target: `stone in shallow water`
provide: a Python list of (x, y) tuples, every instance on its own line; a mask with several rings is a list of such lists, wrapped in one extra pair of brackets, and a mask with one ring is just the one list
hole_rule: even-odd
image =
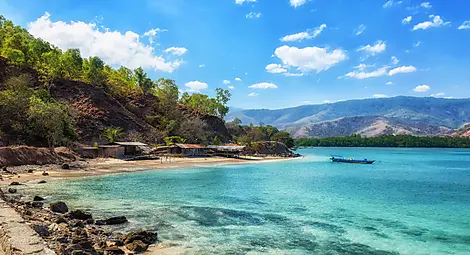
[(158, 239), (157, 233), (155, 232), (144, 230), (138, 230), (140, 231), (131, 232), (127, 234), (122, 237), (122, 240), (124, 244), (128, 244), (134, 242), (135, 240), (139, 240), (146, 244), (150, 244), (155, 243)]
[(31, 204), (32, 207), (37, 208), (42, 208), (44, 204), (43, 202), (37, 201), (33, 201)]
[(143, 252), (147, 250), (149, 246), (150, 245), (146, 244), (140, 240), (136, 240), (126, 245), (126, 248), (131, 251), (138, 252)]
[(9, 187), (8, 192), (12, 194), (17, 193), (17, 189), (11, 188), (10, 189)]
[(63, 214), (68, 212), (68, 208), (67, 206), (64, 202), (58, 201), (60, 202), (54, 202), (50, 204), (50, 210), (54, 212)]
[(39, 196), (35, 196), (33, 199), (33, 201), (44, 201), (45, 199), (44, 198)]
[(15, 181), (11, 183), (10, 186), (14, 186), (23, 185), (20, 183)]
[(42, 180), (37, 183), (39, 184), (43, 184), (48, 183), (44, 180)]
[(114, 225), (123, 224), (128, 222), (127, 218), (124, 216), (119, 216), (115, 217), (109, 218), (105, 220), (96, 220), (96, 225)]
[(69, 213), (69, 215), (72, 219), (87, 220), (92, 219), (92, 215), (89, 213), (85, 212), (81, 210), (74, 210)]

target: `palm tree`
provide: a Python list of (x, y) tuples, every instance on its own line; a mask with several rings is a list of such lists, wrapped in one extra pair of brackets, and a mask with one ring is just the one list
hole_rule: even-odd
[(101, 139), (105, 139), (106, 140), (110, 143), (113, 143), (117, 141), (124, 133), (122, 128), (106, 128), (100, 136)]

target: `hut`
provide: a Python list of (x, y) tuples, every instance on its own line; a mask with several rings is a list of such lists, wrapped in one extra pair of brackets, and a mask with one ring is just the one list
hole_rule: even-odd
[(107, 145), (118, 145), (123, 147), (124, 149), (124, 155), (127, 156), (133, 156), (145, 154), (146, 152), (150, 151), (150, 149), (148, 145), (143, 143), (137, 142), (114, 142)]
[(207, 150), (208, 150), (204, 145), (198, 144), (175, 144), (175, 146), (171, 147), (170, 150), (170, 154), (181, 154), (185, 157), (202, 157), (207, 156)]
[(98, 147), (81, 147), (77, 149), (77, 153), (81, 156), (85, 158), (97, 158), (99, 155), (99, 151)]
[(125, 148), (119, 145), (100, 145), (98, 148), (98, 153), (100, 157), (113, 158), (123, 158), (125, 155)]
[(207, 146), (207, 148), (212, 150), (215, 151), (215, 155), (219, 156), (230, 157), (239, 157), (239, 156), (244, 149), (246, 147), (234, 144), (229, 144), (227, 145), (211, 145)]

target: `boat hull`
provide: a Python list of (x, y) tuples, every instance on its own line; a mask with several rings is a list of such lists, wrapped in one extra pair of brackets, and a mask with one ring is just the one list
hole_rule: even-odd
[(374, 160), (362, 160), (346, 159), (342, 159), (334, 158), (330, 160), (335, 163), (340, 163), (357, 164), (372, 164), (376, 161)]

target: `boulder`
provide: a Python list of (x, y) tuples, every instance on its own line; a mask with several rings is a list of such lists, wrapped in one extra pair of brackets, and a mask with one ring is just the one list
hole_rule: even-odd
[(14, 181), (15, 182), (11, 182), (10, 185), (11, 186), (16, 186), (23, 185), (21, 183)]
[(33, 230), (34, 230), (42, 237), (49, 236), (50, 234), (48, 228), (41, 223), (34, 223), (32, 226)]
[(81, 210), (74, 210), (69, 213), (69, 217), (73, 219), (86, 220), (92, 219), (92, 215), (89, 213), (85, 212)]
[(115, 217), (109, 218), (105, 220), (96, 220), (95, 224), (98, 225), (114, 225), (123, 224), (128, 222), (127, 218), (124, 216), (117, 216), (119, 217)]
[(33, 199), (33, 201), (44, 201), (45, 199), (39, 196), (35, 196)]
[(13, 188), (9, 188), (8, 191), (8, 193), (12, 194), (17, 193), (17, 189)]
[(43, 208), (44, 204), (43, 202), (37, 201), (33, 201), (31, 204), (32, 207), (37, 208)]
[(62, 164), (61, 168), (65, 170), (69, 170), (70, 169), (70, 165), (66, 163)]
[(124, 244), (128, 244), (138, 240), (142, 241), (144, 243), (149, 245), (156, 242), (158, 240), (156, 232), (149, 231), (145, 230), (140, 230), (138, 231), (130, 232), (122, 237), (122, 240)]
[(59, 224), (62, 223), (68, 223), (66, 219), (62, 217), (58, 217), (55, 221), (55, 223)]
[(50, 204), (50, 210), (54, 212), (63, 214), (68, 212), (68, 208), (66, 204), (64, 202), (58, 201), (60, 202), (54, 202)]
[(48, 183), (44, 180), (42, 180), (37, 183), (39, 184), (43, 184)]
[(136, 240), (126, 245), (126, 248), (131, 251), (138, 252), (143, 252), (147, 250), (149, 246), (150, 245), (146, 244), (140, 240)]
[(121, 249), (119, 247), (113, 246), (114, 247), (109, 247), (105, 250), (105, 254), (125, 254), (125, 252)]
[(32, 169), (30, 169), (26, 172), (29, 173), (34, 173), (34, 170)]
[(42, 174), (44, 176), (49, 176), (49, 172), (48, 174), (45, 170)]

